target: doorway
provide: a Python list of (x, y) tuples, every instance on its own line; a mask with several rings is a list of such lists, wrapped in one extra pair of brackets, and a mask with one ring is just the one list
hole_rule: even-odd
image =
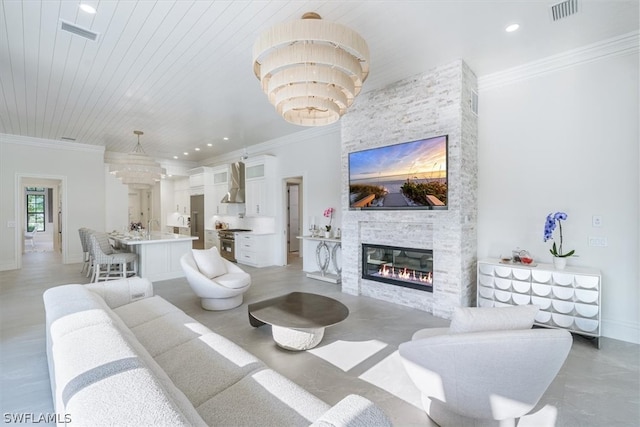
[(22, 175), (18, 182), (17, 212), (16, 231), (17, 242), (16, 249), (17, 268), (22, 268), (23, 257), (40, 257), (50, 254), (57, 263), (64, 263), (64, 252), (65, 242), (63, 236), (64, 190), (64, 178), (41, 176), (30, 176)]
[(301, 220), (302, 216), (302, 177), (292, 177), (285, 180), (286, 189), (285, 212), (285, 225), (286, 265), (296, 264), (301, 266), (302, 254), (301, 247), (302, 249), (301, 240), (297, 237), (302, 236), (302, 224)]

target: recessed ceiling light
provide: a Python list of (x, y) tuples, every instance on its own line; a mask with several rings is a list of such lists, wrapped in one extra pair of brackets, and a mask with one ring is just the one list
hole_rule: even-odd
[(224, 137), (223, 140), (227, 141), (230, 139), (228, 137)]
[(214, 145), (212, 143), (208, 143), (207, 146), (211, 147)]
[(519, 29), (520, 25), (516, 23), (508, 25), (505, 29), (506, 32), (513, 32)]
[(174, 155), (173, 158), (175, 159), (179, 159), (177, 158), (179, 157)]
[(196, 151), (200, 151), (200, 148), (196, 147), (195, 150)]
[(182, 153), (186, 156), (187, 155), (189, 155), (189, 153), (187, 152)]
[(85, 12), (90, 14), (94, 14), (96, 13), (96, 9), (92, 6), (88, 4), (84, 3), (81, 3), (79, 6), (81, 10)]

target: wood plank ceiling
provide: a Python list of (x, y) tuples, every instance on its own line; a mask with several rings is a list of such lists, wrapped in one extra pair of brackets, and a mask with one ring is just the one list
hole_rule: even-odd
[[(368, 41), (371, 52), (371, 73), (363, 91), (375, 89), (461, 57), (480, 76), (638, 29), (638, 0), (608, 2), (581, 0), (579, 14), (555, 23), (549, 18), (549, 1), (486, 2), (478, 0), (456, 1), (166, 1), (87, 1), (98, 10), (93, 16), (78, 9), (79, 1), (2, 0), (0, 14), (0, 132), (56, 140), (71, 138), (80, 143), (102, 145), (111, 151), (130, 152), (135, 144), (134, 129), (146, 132), (140, 141), (148, 154), (159, 159), (179, 158), (198, 161), (305, 129), (282, 121), (268, 102), (252, 72), (251, 47), (259, 32), (278, 23), (299, 18), (306, 11), (316, 11), (325, 19), (352, 27)], [(60, 30), (62, 20), (98, 33), (98, 40), (94, 42)], [(505, 34), (504, 27), (515, 21), (523, 26), (518, 33)]]

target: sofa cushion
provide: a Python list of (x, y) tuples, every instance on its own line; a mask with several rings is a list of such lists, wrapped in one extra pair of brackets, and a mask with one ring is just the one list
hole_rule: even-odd
[(160, 317), (132, 328), (131, 329), (136, 337), (149, 353), (154, 358), (159, 355), (194, 338), (200, 338), (201, 336), (212, 332), (208, 328), (193, 319), (181, 311), (169, 313)]
[(156, 360), (177, 387), (181, 389), (194, 406), (198, 406), (220, 392), (234, 384), (247, 375), (257, 370), (265, 368), (264, 363), (248, 352), (229, 340), (215, 333), (209, 333), (175, 347), (158, 356)]
[(195, 261), (199, 271), (205, 276), (211, 279), (227, 273), (227, 269), (223, 260), (215, 246), (206, 250), (200, 250), (194, 249), (192, 250)]
[[(283, 376), (270, 369), (265, 369), (247, 376), (232, 386), (216, 395), (196, 408), (201, 417), (210, 425), (233, 426), (283, 426), (308, 425), (318, 418), (330, 408), (327, 404)], [(246, 410), (229, 410), (238, 407), (238, 402), (242, 402), (242, 407)]]
[(108, 425), (117, 426), (188, 426), (192, 425), (174, 405), (172, 400), (159, 385), (149, 370), (139, 366), (105, 375), (98, 381), (76, 391), (61, 413), (70, 414), (72, 420), (71, 425), (88, 426)]
[(181, 310), (159, 296), (155, 296), (150, 298), (146, 298), (114, 309), (114, 313), (116, 313), (129, 328), (132, 328), (148, 322), (173, 312), (180, 312)]
[(148, 298), (153, 296), (153, 287), (151, 283), (147, 278), (134, 277), (117, 280), (92, 283), (85, 285), (85, 287), (97, 294), (105, 301), (110, 308), (114, 308), (125, 305), (137, 300)]
[[(165, 423), (176, 425), (186, 425), (190, 424), (162, 386), (129, 344), (115, 324), (107, 320), (92, 324), (87, 323), (82, 327), (52, 336), (51, 351), (54, 362), (56, 412), (71, 414), (73, 423), (80, 425), (159, 425)], [(126, 408), (127, 418), (122, 420), (122, 411), (113, 411), (113, 407)], [(96, 343), (100, 343), (100, 351), (96, 351)], [(84, 317), (90, 312), (81, 313)], [(97, 309), (92, 313), (100, 313)], [(74, 316), (66, 316), (65, 320)]]
[(385, 425), (392, 425), (385, 413), (368, 400), (360, 396), (351, 394), (344, 398), (335, 405), (312, 424), (311, 427), (366, 427), (383, 425), (382, 419), (386, 421)]
[(449, 330), (451, 334), (472, 332), (510, 330), (531, 329), (536, 315), (539, 310), (538, 306), (530, 305), (523, 305), (519, 306), (483, 308), (475, 307), (455, 307), (452, 320)]

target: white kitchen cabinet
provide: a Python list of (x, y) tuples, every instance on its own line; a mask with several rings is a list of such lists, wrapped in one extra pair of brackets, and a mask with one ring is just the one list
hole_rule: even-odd
[(189, 170), (189, 195), (204, 195), (207, 188), (213, 185), (213, 173), (211, 168), (207, 167), (200, 167)]
[(221, 201), (228, 191), (229, 170), (227, 165), (216, 168), (213, 169), (213, 184), (212, 189), (213, 207), (214, 205), (213, 214), (216, 215), (223, 215), (227, 214), (227, 203), (221, 203)]
[(599, 270), (586, 268), (568, 267), (563, 270), (556, 270), (552, 264), (541, 264), (534, 266), (527, 266), (523, 264), (504, 264), (497, 260), (482, 260), (478, 264), (477, 303), (478, 307), (495, 307), (532, 304), (541, 307), (535, 319), (535, 325), (567, 329), (574, 333), (595, 338), (598, 346), (601, 333), (601, 274)]
[(274, 234), (256, 234), (239, 232), (241, 233), (235, 233), (235, 254), (237, 262), (243, 264), (255, 267), (262, 267), (274, 265), (273, 257), (274, 251)]
[(217, 230), (206, 229), (205, 232), (205, 249), (209, 249), (213, 247), (215, 247), (219, 248), (219, 242)]
[(275, 189), (277, 184), (275, 172), (276, 164), (276, 160), (275, 156), (265, 155), (250, 159), (245, 162), (245, 194), (246, 216), (275, 216), (276, 207), (275, 194)]
[(184, 179), (179, 179), (174, 182), (174, 199), (175, 211), (181, 215), (190, 216), (190, 202), (189, 179), (187, 178)]

